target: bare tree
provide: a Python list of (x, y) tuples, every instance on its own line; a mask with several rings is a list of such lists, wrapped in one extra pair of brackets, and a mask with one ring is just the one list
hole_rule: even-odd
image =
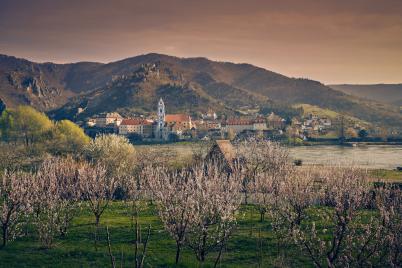
[(364, 219), (368, 216), (363, 213), (359, 213), (353, 225), (354, 226), (348, 229), (350, 234), (346, 236), (342, 255), (339, 263), (344, 266), (353, 267), (371, 267), (383, 264), (385, 264), (383, 256), (388, 254), (386, 244), (386, 232), (384, 226), (383, 226), (381, 217), (370, 216), (368, 220)]
[(287, 176), (282, 178), (278, 183), (278, 192), (273, 196), (274, 200), (271, 204), (273, 205), (273, 210), (271, 211), (274, 219), (274, 227), (281, 229), (282, 228), (286, 228), (291, 231), (295, 228), (293, 227), (300, 225), (303, 220), (307, 218), (307, 209), (316, 203), (321, 194), (320, 173), (315, 167), (302, 167), (304, 168), (292, 169), (288, 172)]
[(116, 185), (115, 181), (113, 177), (108, 177), (106, 173), (106, 169), (102, 165), (98, 164), (92, 165), (93, 164), (84, 163), (78, 171), (81, 191), (84, 199), (88, 201), (90, 209), (95, 217), (95, 248), (97, 248), (97, 237), (100, 221), (101, 216), (105, 210), (108, 206), (113, 197), (113, 195)]
[(386, 263), (392, 267), (402, 267), (402, 192), (399, 186), (387, 185), (384, 187), (379, 189), (376, 193), (376, 204), (380, 214), (380, 225), (383, 231), (381, 236), (384, 242), (382, 245), (385, 251)]
[(123, 184), (121, 185), (125, 192), (125, 197), (123, 201), (127, 209), (130, 216), (131, 224), (133, 228), (134, 223), (139, 216), (140, 211), (143, 209), (143, 203), (141, 199), (144, 189), (141, 174), (136, 176), (126, 176), (124, 180), (122, 180)]
[(156, 202), (159, 216), (164, 225), (165, 228), (176, 241), (176, 252), (175, 263), (177, 264), (179, 261), (181, 249), (184, 243), (190, 221), (192, 220), (194, 207), (194, 201), (193, 196), (195, 189), (194, 180), (190, 171), (191, 170), (170, 171), (164, 167), (146, 167), (144, 171), (150, 189)]
[[(146, 236), (144, 240), (142, 238), (141, 232), (141, 228), (137, 220), (135, 224), (135, 246), (134, 251), (135, 267), (137, 268), (141, 268), (144, 266), (144, 262), (146, 255), (146, 251), (148, 246), (148, 242), (150, 237), (151, 231), (151, 225), (148, 225)], [(142, 244), (142, 250), (139, 249)]]
[(128, 191), (128, 196), (131, 200), (135, 199), (139, 199), (141, 195), (145, 197), (150, 198), (152, 202), (152, 194), (148, 191), (147, 182), (148, 176), (146, 171), (148, 167), (157, 167), (162, 166), (166, 164), (167, 160), (170, 156), (166, 155), (165, 152), (161, 152), (147, 148), (140, 148), (137, 153), (137, 159), (133, 175), (127, 183)]
[[(146, 257), (146, 253), (151, 232), (151, 227), (152, 226), (148, 225), (146, 237), (143, 241), (141, 235), (141, 229), (138, 224), (138, 220), (136, 223), (135, 232), (135, 239), (134, 256), (135, 268), (140, 268), (144, 267), (144, 263)], [(108, 251), (111, 263), (111, 267), (114, 268), (116, 267), (116, 259), (112, 251), (111, 241), (110, 234), (108, 226), (106, 228), (107, 237)], [(123, 254), (121, 257), (121, 267), (123, 267)], [(142, 250), (140, 250), (140, 245), (142, 245)]]
[(57, 220), (59, 227), (59, 231), (62, 236), (66, 235), (69, 226), (71, 222), (78, 212), (81, 204), (80, 201), (81, 193), (79, 185), (79, 181), (78, 174), (79, 164), (71, 157), (66, 157), (64, 158), (60, 157), (58, 158), (52, 158), (47, 161), (51, 166), (54, 171), (56, 178), (59, 199), (58, 200), (59, 211)]
[(269, 179), (275, 181), (281, 177), (288, 168), (289, 162), (288, 151), (277, 143), (267, 140), (251, 138), (239, 144), (237, 152), (242, 162), (242, 167), (245, 173), (243, 180), (243, 190), (245, 202), (247, 205), (250, 194), (257, 189), (258, 186), (262, 187), (264, 185), (255, 185), (257, 177), (259, 181), (256, 183), (260, 184), (265, 182), (269, 184)]
[(2, 234), (2, 247), (6, 246), (8, 241), (18, 236), (24, 214), (28, 212), (30, 208), (29, 201), (31, 193), (30, 189), (32, 184), (31, 174), (19, 172), (13, 172), (5, 171), (0, 178), (0, 219)]
[[(355, 241), (357, 232), (350, 231), (356, 226), (358, 212), (367, 205), (367, 200), (370, 187), (365, 172), (355, 167), (349, 167), (343, 168), (337, 167), (329, 168), (327, 167), (321, 175), (321, 185), (316, 185), (314, 193), (312, 180), (302, 176), (296, 177), (292, 184), (299, 186), (285, 187), (282, 191), (283, 196), (277, 210), (284, 216), (281, 218), (288, 222), (287, 226), (290, 237), (299, 245), (304, 249), (317, 267), (321, 267), (325, 266), (332, 267), (343, 264), (347, 258), (346, 241)], [(314, 203), (328, 206), (326, 207), (315, 207), (313, 212), (308, 212), (309, 206), (313, 207)], [(317, 228), (315, 223), (318, 222), (329, 222), (329, 226)], [(323, 195), (316, 195), (320, 188)]]
[(42, 163), (37, 172), (35, 177), (35, 181), (32, 186), (34, 194), (32, 199), (32, 203), (35, 210), (35, 222), (39, 235), (40, 241), (44, 247), (50, 247), (56, 234), (60, 234), (64, 236), (67, 232), (70, 223), (79, 210), (79, 202), (80, 194), (78, 180), (78, 164), (70, 157), (65, 158), (57, 157), (52, 157), (47, 159)]
[(288, 180), (296, 175), (294, 168), (290, 162), (288, 161), (287, 157), (283, 157), (270, 156), (268, 153), (266, 156), (266, 165), (269, 165), (269, 168), (264, 168), (260, 169), (255, 173), (253, 181), (250, 184), (250, 189), (252, 190), (253, 198), (253, 204), (255, 204), (260, 214), (260, 221), (264, 221), (266, 212), (276, 203), (278, 198), (280, 198), (280, 186), (286, 186), (293, 183)]
[(47, 163), (40, 168), (35, 177), (35, 181), (33, 184), (33, 193), (32, 203), (35, 209), (34, 219), (34, 223), (39, 236), (39, 240), (43, 248), (50, 248), (54, 242), (54, 238), (59, 231), (59, 222), (58, 220), (60, 211), (59, 200), (59, 190), (57, 186), (56, 175), (51, 164)]
[[(147, 173), (143, 171), (135, 176), (130, 176), (124, 181), (126, 182), (125, 187), (127, 191), (126, 199), (124, 201), (128, 209), (131, 216), (131, 224), (135, 234), (134, 245), (134, 253), (135, 267), (139, 268), (143, 267), (151, 231), (151, 227), (152, 226), (148, 225), (147, 232), (145, 239), (143, 239), (142, 234), (141, 226), (139, 223), (140, 212), (143, 208), (143, 203), (141, 199), (145, 187), (143, 179), (145, 179), (144, 174)], [(142, 251), (140, 249), (142, 245)]]
[(186, 239), (186, 243), (194, 252), (199, 262), (203, 263), (208, 253), (218, 247), (219, 251), (215, 264), (216, 266), (221, 256), (222, 251), (236, 224), (236, 219), (235, 215), (239, 208), (241, 201), (240, 193), (241, 187), (240, 173), (238, 168), (232, 167), (232, 174), (223, 173), (220, 168), (210, 163), (206, 163), (192, 167), (192, 175), (191, 179), (194, 180), (194, 190), (192, 191), (194, 206), (192, 213), (192, 218), (189, 222), (189, 230)]

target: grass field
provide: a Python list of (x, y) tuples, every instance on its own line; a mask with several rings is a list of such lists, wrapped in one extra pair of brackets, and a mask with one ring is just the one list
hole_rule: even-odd
[(374, 181), (375, 180), (376, 180), (388, 182), (395, 182), (402, 183), (402, 173), (401, 171), (393, 170), (378, 169), (370, 171), (370, 174)]
[[(134, 250), (133, 243), (134, 233), (131, 227), (131, 221), (122, 202), (115, 202), (105, 212), (101, 220), (102, 227), (97, 251), (95, 251), (93, 239), (93, 217), (87, 210), (83, 210), (81, 214), (75, 219), (67, 236), (63, 238), (58, 238), (51, 249), (41, 249), (34, 231), (28, 232), (28, 236), (20, 238), (11, 242), (4, 248), (0, 250), (0, 267), (110, 267), (110, 259), (108, 253), (105, 226), (109, 226), (113, 251), (116, 258), (117, 267), (120, 267), (122, 253), (123, 255), (123, 267), (133, 267), (133, 260)], [(280, 245), (273, 235), (269, 221), (259, 223), (259, 214), (250, 206), (243, 206), (238, 217), (238, 227), (231, 238), (225, 251), (219, 267), (275, 267), (285, 263), (294, 267), (311, 267), (310, 261), (300, 253), (299, 249), (291, 246), (282, 241)], [(140, 220), (145, 230), (146, 225), (151, 224), (152, 229), (147, 256), (145, 260), (146, 267), (174, 267), (175, 243), (163, 229), (155, 211), (152, 206), (141, 213)], [(198, 263), (190, 249), (183, 249), (180, 267), (197, 267)], [(203, 267), (211, 267), (216, 257), (216, 253), (211, 253)]]

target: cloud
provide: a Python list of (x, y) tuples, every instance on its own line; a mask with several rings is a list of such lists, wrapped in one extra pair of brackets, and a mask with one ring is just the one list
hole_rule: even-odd
[(213, 59), (240, 62), (248, 62), (292, 76), (308, 77), (330, 83), (353, 82), (401, 82), (402, 58), (402, 0), (336, 0), (285, 0), (281, 1), (265, 0), (249, 0), (245, 1), (225, 0), (205, 0), (201, 1), (181, 0), (117, 0), (112, 1), (100, 0), (77, 0), (63, 1), (41, 0), (32, 1), (12, 0), (0, 0), (0, 46), (1, 52), (29, 58), (39, 61), (47, 61), (66, 62), (84, 60), (100, 61), (105, 62), (149, 52), (159, 52), (181, 56), (205, 56)]

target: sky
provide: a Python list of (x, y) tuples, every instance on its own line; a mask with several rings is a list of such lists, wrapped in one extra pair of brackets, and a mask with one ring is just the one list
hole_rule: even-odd
[(82, 61), (108, 62), (153, 52), (183, 57), (206, 57), (213, 60), (253, 64), (288, 76), (315, 79), (327, 84), (342, 83), (402, 83), (402, 0), (211, 0), (24, 0), (0, 0), (0, 53), (24, 58), (38, 62), (64, 63)]

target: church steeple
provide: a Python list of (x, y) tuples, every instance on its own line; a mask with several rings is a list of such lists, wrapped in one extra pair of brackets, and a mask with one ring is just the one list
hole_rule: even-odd
[(161, 97), (158, 104), (158, 122), (157, 120), (158, 126), (158, 134), (159, 138), (162, 138), (162, 133), (165, 123), (165, 106), (163, 101)]

